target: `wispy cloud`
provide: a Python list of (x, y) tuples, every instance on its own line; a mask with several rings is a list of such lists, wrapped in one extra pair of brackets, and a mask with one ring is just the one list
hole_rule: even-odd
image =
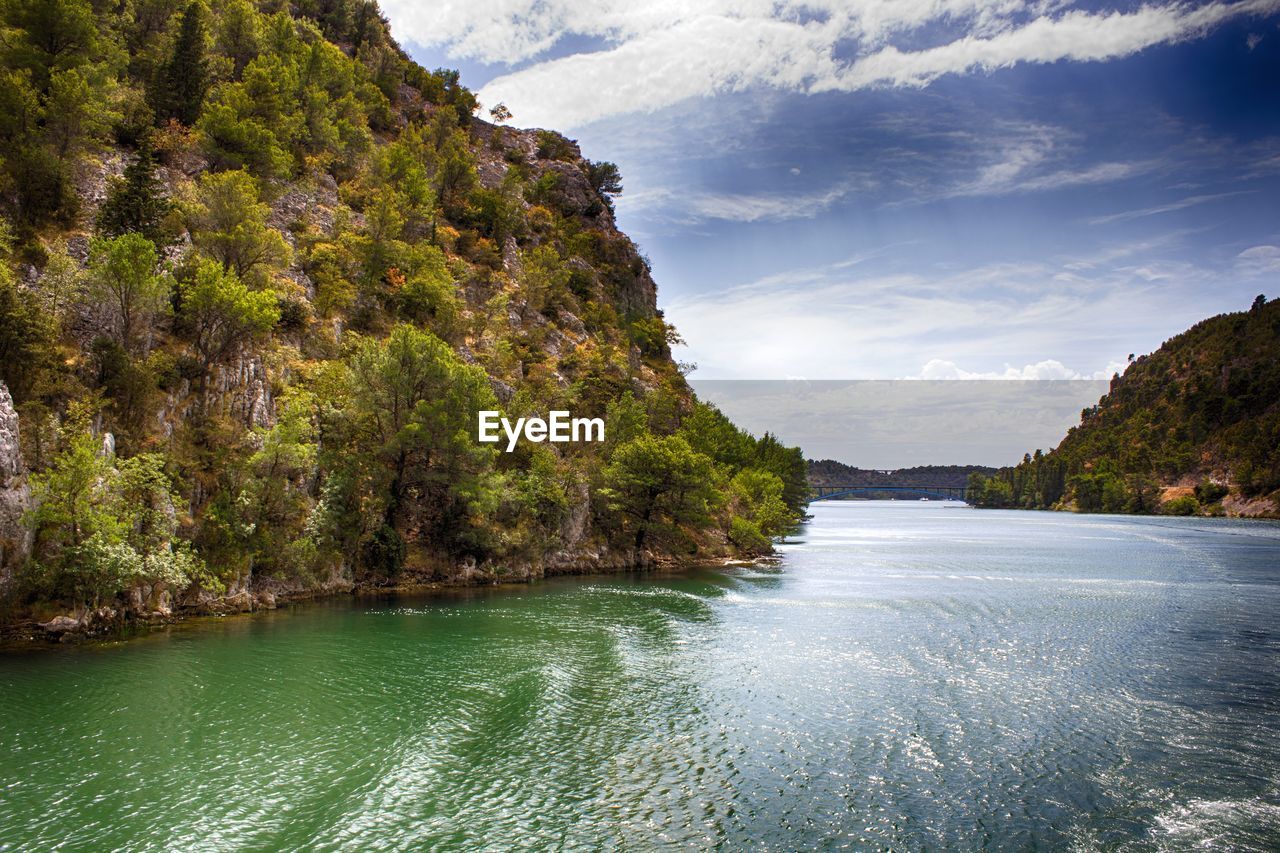
[(854, 191), (853, 184), (842, 184), (823, 191), (791, 195), (783, 194), (705, 194), (694, 197), (690, 209), (695, 216), (706, 219), (717, 219), (744, 222), (771, 221), (811, 218), (830, 209), (834, 204)]
[(1258, 245), (1240, 252), (1235, 259), (1234, 268), (1239, 275), (1249, 279), (1255, 279), (1280, 275), (1280, 246), (1272, 245)]
[[(827, 186), (800, 190), (774, 187), (795, 182), (795, 170), (787, 170), (788, 178), (752, 176), (769, 186), (752, 192), (712, 191), (688, 184), (649, 186), (621, 199), (620, 210), (659, 224), (692, 225), (710, 221), (750, 223), (812, 219), (840, 206), (855, 203), (866, 211), (880, 207), (899, 208), (946, 199), (1026, 194), (1123, 182), (1167, 169), (1169, 164), (1158, 158), (1088, 163), (1089, 152), (1077, 144), (1077, 134), (1053, 125), (995, 121), (981, 130), (951, 133), (942, 139), (927, 126), (917, 125), (896, 129), (895, 146), (879, 145), (887, 129), (875, 128), (878, 136), (856, 141), (867, 157), (856, 170), (847, 168), (832, 176)], [(671, 176), (659, 171), (656, 179), (669, 182)]]
[(1185, 209), (1214, 201), (1254, 193), (1253, 189), (1193, 196), (1165, 204), (1139, 209), (1119, 212), (1089, 219), (1088, 223), (1092, 225), (1101, 225), (1132, 220)]
[(650, 189), (629, 197), (623, 197), (622, 205), (627, 212), (661, 211), (664, 219), (681, 224), (693, 224), (713, 220), (749, 223), (768, 221), (773, 222), (814, 218), (831, 209), (833, 205), (858, 191), (854, 181), (845, 181), (829, 188), (801, 192), (725, 193), (692, 190)]
[[(1028, 5), (1014, 0), (914, 0), (852, 3), (842, 0), (706, 0), (697, 4), (663, 0), (642, 4), (621, 0), (477, 0), (464, 4), (387, 0), (384, 5), (399, 37), (418, 44), (442, 46), (453, 55), (492, 63), (529, 64), (490, 82), (479, 94), (484, 103), (506, 102), (526, 124), (571, 128), (619, 114), (653, 111), (692, 98), (761, 87), (814, 93), (886, 87), (925, 87), (946, 75), (984, 73), (1020, 64), (1108, 60), (1129, 56), (1153, 46), (1198, 38), (1229, 19), (1270, 15), (1280, 10), (1280, 0), (1242, 0), (1196, 4), (1175, 2), (1123, 11), (1063, 10), (1058, 3)], [(538, 62), (565, 35), (587, 36), (604, 45), (603, 49)], [(950, 40), (921, 50), (902, 47), (925, 30), (946, 32)]]

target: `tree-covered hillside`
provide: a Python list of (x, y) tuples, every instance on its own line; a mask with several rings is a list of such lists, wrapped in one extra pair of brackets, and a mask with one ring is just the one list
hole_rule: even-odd
[[(926, 465), (889, 471), (857, 468), (834, 460), (808, 460), (807, 465), (809, 483), (814, 486), (857, 485), (878, 485), (902, 487), (919, 486), (966, 487), (970, 474), (977, 472), (986, 475), (994, 474), (996, 469), (984, 466), (956, 465)], [(895, 496), (890, 492), (885, 495)]]
[[(800, 513), (806, 492), (800, 451), (747, 435), (693, 396), (669, 352), (676, 333), (661, 317), (648, 262), (614, 225), (611, 199), (623, 189), (615, 165), (585, 161), (575, 143), (553, 132), (499, 127), (510, 113), (493, 104), (488, 123), (455, 71), (425, 71), (399, 50), (375, 4), (364, 0), (137, 0), (0, 0), (0, 381), (0, 462), (0, 584), (14, 614), (72, 608), (147, 614), (191, 607), (258, 607), (278, 592), (437, 580), (475, 581), (636, 564), (659, 555), (758, 553)], [(603, 444), (522, 444), (511, 454), (476, 442), (476, 411), (494, 408), (514, 419), (560, 409), (607, 422)]]
[(1154, 353), (1134, 359), (1096, 405), (1083, 411), (1080, 425), (1072, 428), (1059, 447), (1046, 455), (1039, 450), (989, 479), (977, 474), (970, 482), (970, 498), (984, 506), (1075, 509), (1083, 511), (1190, 514), (1276, 515), (1280, 496), (1280, 304), (1260, 296), (1249, 310), (1210, 318), (1166, 342)]

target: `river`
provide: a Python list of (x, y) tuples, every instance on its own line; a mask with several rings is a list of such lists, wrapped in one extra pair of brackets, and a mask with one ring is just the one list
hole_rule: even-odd
[(1280, 525), (1268, 522), (981, 511), (939, 502), (839, 502), (814, 504), (812, 522), (782, 548), (776, 564), (631, 577), (579, 578), (398, 600), (337, 600), (248, 617), (202, 620), (117, 644), (0, 655), (0, 848), (13, 849), (474, 849), (518, 841), (558, 848), (649, 847), (665, 842), (734, 848), (1183, 848), (1199, 845), (1271, 850), (1280, 845)]

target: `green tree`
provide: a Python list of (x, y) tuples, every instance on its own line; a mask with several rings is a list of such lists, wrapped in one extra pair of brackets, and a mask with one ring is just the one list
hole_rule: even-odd
[(288, 262), (290, 251), (288, 245), (278, 231), (267, 225), (269, 206), (259, 201), (257, 181), (244, 170), (206, 174), (200, 177), (196, 203), (190, 206), (188, 215), (193, 241), (197, 248), (243, 280), (264, 284), (268, 270)]
[(261, 445), (243, 465), (243, 480), (239, 486), (241, 499), (236, 500), (250, 572), (262, 571), (274, 575), (308, 572), (315, 560), (317, 543), (306, 527), (314, 504), (309, 492), (317, 458), (316, 401), (310, 393), (299, 389), (291, 389), (280, 401), (278, 420), (272, 427), (255, 429), (255, 438)]
[(164, 459), (151, 453), (118, 462), (100, 450), (101, 443), (87, 428), (83, 409), (71, 414), (63, 431), (63, 448), (53, 459), (48, 469), (31, 476), (34, 508), (27, 519), (36, 532), (36, 554), (52, 593), (72, 596), (80, 603), (94, 608), (138, 582), (162, 582), (179, 589), (205, 577), (204, 567), (185, 546), (175, 542), (177, 520), (171, 483), (164, 471)]
[(7, 151), (19, 143), (32, 137), (38, 129), (41, 116), (39, 96), (33, 87), (30, 72), (3, 68), (0, 72), (0, 139)]
[(729, 484), (729, 490), (740, 515), (753, 523), (764, 536), (771, 537), (783, 534), (797, 519), (782, 498), (783, 490), (782, 480), (775, 474), (757, 469), (749, 468), (737, 472)]
[(96, 512), (99, 508), (92, 499), (105, 475), (110, 463), (98, 452), (102, 444), (89, 432), (82, 408), (72, 411), (61, 437), (63, 446), (46, 473), (32, 475), (33, 490), (38, 497), (36, 519), (54, 524), (58, 528), (49, 533), (72, 545), (78, 545), (91, 534), (107, 525), (110, 521)]
[(400, 239), (405, 223), (405, 218), (401, 209), (402, 196), (396, 190), (385, 189), (375, 193), (365, 212), (365, 226), (362, 243), (362, 269), (365, 286), (370, 286), (384, 280), (389, 269), (396, 265), (407, 247)]
[(124, 170), (122, 177), (112, 180), (108, 188), (107, 196), (98, 212), (97, 228), (100, 233), (109, 236), (116, 236), (135, 231), (157, 244), (163, 242), (163, 222), (173, 206), (165, 195), (162, 184), (156, 174), (156, 162), (153, 148), (149, 138), (144, 137), (135, 156)]
[(42, 143), (35, 141), (22, 141), (4, 151), (3, 165), (5, 173), (3, 190), (8, 197), (16, 222), (35, 227), (51, 219), (71, 224), (79, 207), (79, 199), (76, 193), (69, 162), (64, 160)]
[(648, 433), (648, 413), (642, 401), (637, 399), (633, 391), (627, 391), (610, 399), (606, 405), (604, 419), (607, 427), (604, 445), (605, 454), (610, 457), (615, 449)]
[(407, 319), (420, 324), (429, 324), (434, 333), (447, 340), (454, 338), (457, 333), (462, 306), (451, 277), (441, 263), (439, 267), (430, 267), (419, 270), (405, 280), (396, 297), (401, 314)]
[(232, 62), (235, 75), (239, 76), (250, 62), (258, 56), (261, 37), (260, 33), (259, 14), (256, 8), (245, 0), (234, 0), (223, 9), (217, 36), (217, 49)]
[(682, 437), (644, 435), (618, 448), (603, 471), (604, 488), (600, 491), (609, 509), (620, 514), (624, 532), (631, 533), (633, 547), (640, 552), (657, 534), (666, 537), (678, 535), (681, 525), (698, 525), (706, 523), (715, 494), (712, 484), (712, 464), (709, 458), (695, 452)]
[(1199, 502), (1193, 495), (1183, 495), (1165, 502), (1161, 508), (1163, 513), (1169, 515), (1188, 516), (1197, 514), (1202, 510)]
[(436, 169), (436, 194), (448, 215), (459, 219), (465, 214), (467, 197), (479, 181), (473, 156), (470, 152), (465, 134), (455, 130), (450, 132), (439, 148), (439, 157)]
[(560, 305), (567, 290), (569, 271), (553, 247), (546, 245), (540, 245), (523, 254), (522, 261), (524, 276), (523, 288), (526, 301), (530, 309), (547, 315), (554, 314), (554, 310)]
[(372, 463), (369, 475), (374, 495), (382, 498), (381, 526), (399, 534), (412, 510), (414, 525), (426, 539), (448, 550), (465, 550), (471, 543), (468, 535), (478, 522), (471, 518), (473, 507), (483, 500), (484, 474), (491, 468), (494, 450), (474, 442), (476, 411), (497, 407), (486, 376), (480, 368), (465, 364), (445, 342), (431, 333), (401, 323), (386, 340), (360, 339), (349, 357), (350, 416), (357, 451)]
[(807, 504), (809, 493), (807, 468), (801, 448), (784, 446), (774, 435), (766, 432), (756, 443), (754, 460), (751, 466), (771, 472), (779, 477), (783, 484), (782, 497), (788, 508), (797, 513), (801, 512)]
[(694, 450), (708, 456), (719, 464), (735, 469), (746, 468), (753, 463), (755, 455), (755, 440), (735, 425), (714, 405), (699, 401), (694, 404), (692, 411), (683, 419), (679, 432), (689, 443)]
[(232, 89), (219, 87), (197, 124), (212, 166), (219, 169), (247, 169), (258, 175), (278, 178), (287, 177), (293, 172), (294, 160), (273, 131), (263, 120), (246, 115), (251, 98), (242, 88)]
[(204, 259), (199, 263), (192, 282), (182, 288), (182, 317), (190, 327), (193, 345), (202, 368), (202, 375), (206, 375), (212, 367), (233, 357), (242, 346), (264, 335), (280, 320), (280, 312), (276, 297), (268, 291), (250, 291), (234, 272), (225, 269), (215, 261)]
[(597, 163), (588, 163), (587, 168), (588, 180), (592, 187), (601, 198), (609, 210), (613, 211), (613, 203), (612, 199), (623, 192), (621, 176), (617, 165), (611, 162), (601, 162)]
[(15, 402), (19, 405), (39, 395), (48, 378), (57, 367), (57, 344), (58, 332), (53, 314), (40, 305), (35, 294), (17, 286), (5, 262), (0, 261), (0, 378), (10, 390)]
[(38, 89), (44, 90), (48, 85), (51, 74), (57, 68), (73, 68), (95, 47), (98, 31), (93, 8), (89, 0), (6, 0), (0, 8), (4, 22), (11, 31), (0, 44), (9, 66), (32, 71)]
[(144, 329), (150, 332), (150, 320), (167, 309), (170, 292), (170, 279), (158, 272), (158, 254), (154, 244), (141, 234), (129, 233), (113, 238), (96, 238), (90, 243), (89, 294), (104, 305), (110, 317), (110, 331), (116, 341), (127, 350), (132, 351), (138, 333)]
[(208, 85), (208, 73), (206, 57), (206, 36), (203, 10), (199, 2), (191, 2), (184, 11), (172, 53), (159, 74), (153, 101), (157, 117), (161, 119), (172, 118), (188, 126), (194, 125), (200, 114)]
[(50, 313), (55, 320), (62, 321), (69, 307), (83, 300), (86, 276), (78, 261), (69, 254), (65, 240), (56, 240), (50, 248), (45, 268), (36, 283), (37, 292), (43, 297)]
[(44, 132), (54, 152), (61, 158), (67, 158), (78, 151), (87, 143), (99, 143), (106, 139), (113, 125), (120, 120), (121, 114), (114, 108), (112, 94), (113, 83), (109, 79), (105, 68), (95, 65), (84, 65), (74, 68), (56, 71), (51, 76), (49, 88), (42, 111), (44, 119)]

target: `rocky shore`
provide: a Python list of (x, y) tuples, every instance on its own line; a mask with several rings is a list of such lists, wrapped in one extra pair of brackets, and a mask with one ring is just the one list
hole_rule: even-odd
[(177, 594), (161, 587), (135, 587), (126, 601), (93, 608), (75, 608), (46, 619), (28, 617), (0, 623), (0, 649), (17, 649), (118, 639), (131, 633), (199, 617), (244, 615), (338, 596), (417, 595), (452, 589), (528, 584), (553, 577), (605, 575), (744, 563), (741, 559), (726, 556), (689, 558), (649, 552), (642, 554), (601, 550), (559, 555), (552, 561), (511, 566), (479, 566), (465, 561), (444, 577), (407, 576), (392, 583), (356, 583), (339, 575), (308, 585), (292, 579), (254, 578), (251, 583), (233, 585), (220, 595), (199, 589)]

